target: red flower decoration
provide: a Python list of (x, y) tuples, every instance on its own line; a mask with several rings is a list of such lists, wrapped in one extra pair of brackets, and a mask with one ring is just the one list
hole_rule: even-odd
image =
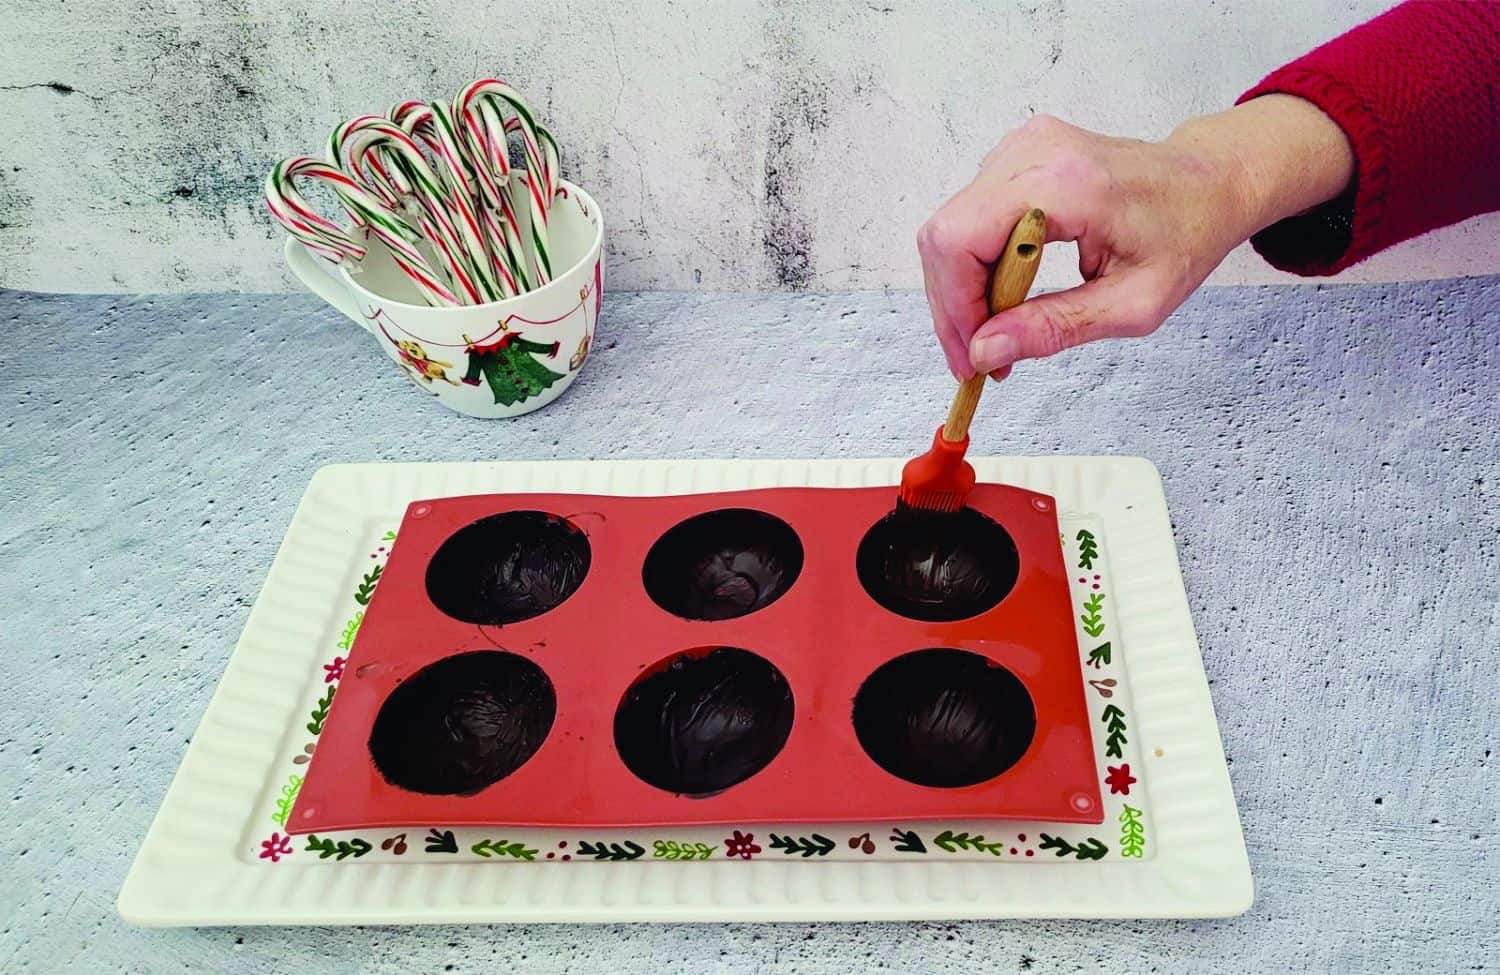
[(274, 863), (279, 862), (280, 856), (289, 855), (293, 852), (289, 836), (284, 836), (274, 831), (268, 839), (261, 842), (262, 850), (258, 858), (270, 860)]
[(341, 656), (336, 656), (332, 663), (323, 665), (323, 668), (326, 672), (324, 680), (326, 685), (342, 678), (346, 659)]
[(745, 834), (735, 829), (732, 837), (725, 839), (726, 855), (730, 857), (739, 857), (749, 861), (755, 854), (761, 853), (761, 847), (755, 844), (753, 834)]
[(1112, 794), (1129, 795), (1130, 786), (1139, 780), (1130, 774), (1130, 768), (1127, 762), (1118, 767), (1109, 766), (1105, 780), (1109, 787)]

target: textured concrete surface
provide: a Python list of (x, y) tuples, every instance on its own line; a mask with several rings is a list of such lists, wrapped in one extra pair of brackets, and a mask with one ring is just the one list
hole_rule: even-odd
[[(0, 105), (13, 136), (0, 141), (0, 286), (55, 291), (296, 291), (268, 240), (279, 235), (259, 203), (262, 177), (279, 157), (318, 151), (335, 123), (407, 99), (449, 97), (463, 84), (487, 73), (509, 78), (534, 101), (563, 144), (565, 174), (591, 191), (607, 214), (612, 284), (625, 289), (747, 290), (921, 287), (911, 241), (922, 219), (967, 181), (1000, 134), (1041, 111), (1102, 131), (1158, 138), (1187, 116), (1221, 109), (1268, 71), (1386, 8), (1391, 0), (874, 0), (857, 3), (780, 0), (495, 2), (371, 0), (292, 5), (264, 0), (74, 0), (7, 0), (0, 30)], [(1379, 280), (1493, 273), (1500, 267), (1500, 215), (1492, 215), (1396, 249), (1350, 271), (1345, 280)], [(1219, 283), (1275, 280), (1280, 276), (1245, 251), (1221, 268)], [(1042, 285), (1059, 287), (1073, 276), (1077, 256), (1058, 246), (1043, 260)]]
[(987, 396), (975, 429), (976, 449), (996, 453), (1142, 454), (1163, 472), (1259, 894), (1247, 916), (1224, 922), (307, 930), (132, 930), (113, 913), (115, 893), (229, 655), (308, 477), (334, 461), (637, 457), (895, 455), (922, 448), (951, 391), (916, 292), (736, 297), (650, 293), (610, 295), (595, 356), (574, 388), (547, 410), (515, 421), (472, 421), (447, 412), (402, 380), (365, 334), (306, 296), (60, 297), (0, 292), (0, 445), (0, 658), (7, 706), (0, 708), (0, 777), (7, 802), (0, 841), (0, 970), (294, 973), (317, 971), (757, 972), (770, 970), (934, 972), (1465, 972), (1494, 968), (1500, 802), (1497, 769), (1500, 433), (1500, 276), (1424, 285), (1213, 289), (1194, 298), (1153, 341), (1093, 346), (1022, 370)]

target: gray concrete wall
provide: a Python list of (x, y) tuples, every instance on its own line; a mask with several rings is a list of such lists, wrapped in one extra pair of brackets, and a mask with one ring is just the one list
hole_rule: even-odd
[[(608, 219), (612, 287), (725, 290), (916, 287), (921, 283), (911, 238), (926, 213), (965, 182), (996, 137), (1034, 112), (1050, 112), (1100, 130), (1159, 137), (1186, 115), (1222, 108), (1266, 71), (1385, 8), (1387, 0), (950, 0), (623, 2), (516, 0), (287, 4), (262, 1), (7, 0), (0, 22), (0, 104), (9, 132), (0, 142), (0, 286), (63, 291), (277, 290), (294, 286), (279, 264), (278, 235), (259, 204), (261, 177), (278, 156), (316, 149), (337, 121), (409, 97), (446, 97), (479, 74), (499, 74), (529, 93), (563, 143), (566, 173), (599, 196)], [(1395, 249), (1346, 276), (1351, 281), (1488, 273), (1500, 268), (1500, 220), (1488, 218)], [(1252, 254), (1234, 254), (1217, 282), (1276, 280)], [(1040, 283), (1057, 287), (1077, 278), (1066, 247), (1049, 253)]]

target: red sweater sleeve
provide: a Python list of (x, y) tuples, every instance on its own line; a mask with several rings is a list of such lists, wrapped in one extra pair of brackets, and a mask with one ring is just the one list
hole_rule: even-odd
[(1430, 230), (1500, 208), (1500, 0), (1410, 0), (1277, 70), (1239, 98), (1239, 102), (1270, 93), (1287, 93), (1312, 102), (1341, 127), (1353, 147), (1357, 168), (1354, 183), (1344, 195), (1311, 211), (1278, 222), (1252, 237), (1253, 247), (1276, 268), (1304, 275), (1333, 274), (1387, 247)]

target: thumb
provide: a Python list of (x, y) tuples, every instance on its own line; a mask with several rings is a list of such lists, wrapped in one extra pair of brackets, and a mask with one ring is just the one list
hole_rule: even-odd
[(1101, 338), (1140, 335), (1150, 332), (1165, 318), (1160, 304), (1145, 282), (1134, 275), (1123, 278), (1097, 278), (1070, 290), (1037, 296), (997, 315), (976, 330), (969, 347), (971, 362), (977, 372), (993, 373), (1023, 359), (1046, 357), (1079, 344)]

